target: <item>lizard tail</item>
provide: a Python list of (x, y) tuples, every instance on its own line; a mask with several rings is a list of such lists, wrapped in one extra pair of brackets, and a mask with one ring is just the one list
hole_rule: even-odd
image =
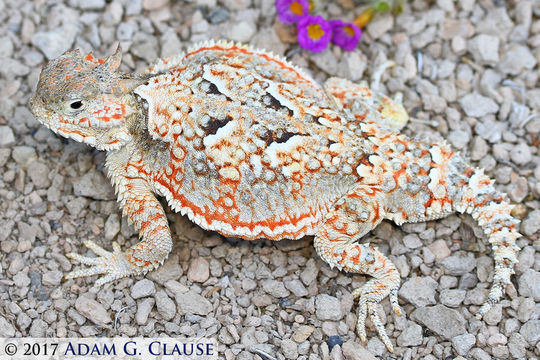
[(482, 169), (468, 168), (466, 172), (467, 178), (460, 200), (455, 209), (462, 213), (469, 213), (479, 224), (487, 236), (494, 252), (495, 270), (493, 284), (486, 301), (475, 315), (479, 319), (489, 311), (493, 304), (497, 304), (504, 293), (506, 285), (510, 283), (510, 277), (514, 272), (514, 264), (518, 262), (517, 257), (519, 249), (515, 240), (522, 236), (516, 230), (520, 221), (511, 216), (511, 211), (514, 206), (504, 200), (504, 195), (496, 190), (491, 179), (485, 175)]

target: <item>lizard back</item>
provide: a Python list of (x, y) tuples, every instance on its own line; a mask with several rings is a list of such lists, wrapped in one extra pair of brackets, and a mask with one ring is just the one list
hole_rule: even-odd
[(200, 47), (182, 57), (163, 62), (148, 71), (156, 73), (146, 84), (137, 88), (136, 93), (148, 103), (148, 130), (153, 138), (169, 143), (170, 159), (161, 170), (151, 175), (156, 190), (167, 198), (172, 208), (188, 215), (192, 220), (204, 228), (217, 231), (223, 234), (251, 239), (263, 237), (272, 239), (297, 238), (313, 233), (334, 201), (349, 190), (357, 179), (353, 172), (354, 135), (343, 126), (341, 115), (332, 108), (331, 101), (314, 81), (295, 67), (263, 52), (232, 44), (218, 43)]

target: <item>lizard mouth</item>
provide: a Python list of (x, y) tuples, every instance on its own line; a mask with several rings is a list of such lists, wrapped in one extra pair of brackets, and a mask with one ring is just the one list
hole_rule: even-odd
[(30, 111), (36, 119), (40, 122), (45, 125), (47, 125), (47, 121), (43, 120), (47, 118), (43, 116), (42, 115), (45, 110), (45, 102), (43, 98), (39, 96), (36, 92), (29, 100), (28, 103), (28, 107)]
[(36, 115), (36, 114), (35, 110), (37, 101), (38, 101), (37, 96), (35, 93), (29, 100), (28, 102), (29, 108), (31, 112), (35, 117)]

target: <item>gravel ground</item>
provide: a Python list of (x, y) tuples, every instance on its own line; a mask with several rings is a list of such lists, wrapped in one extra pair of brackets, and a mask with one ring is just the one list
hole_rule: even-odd
[[(126, 71), (138, 71), (157, 57), (178, 53), (197, 40), (224, 38), (247, 42), (288, 57), (311, 72), (320, 82), (329, 76), (341, 76), (357, 81), (370, 78), (379, 64), (391, 59), (398, 65), (384, 74), (380, 88), (388, 94), (403, 92), (405, 106), (416, 120), (409, 122), (404, 132), (438, 141), (444, 138), (486, 171), (517, 206), (514, 215), (522, 219), (519, 263), (505, 298), (480, 322), (472, 316), (484, 300), (493, 275), (493, 264), (479, 228), (469, 216), (452, 216), (444, 220), (398, 227), (386, 221), (368, 236), (398, 267), (404, 281), (399, 295), (407, 317), (392, 316), (387, 298), (379, 309), (400, 359), (444, 359), (537, 358), (540, 354), (540, 115), (539, 63), (540, 59), (540, 5), (538, 1), (502, 1), (448, 0), (408, 2), (403, 15), (379, 17), (368, 26), (358, 50), (347, 54), (335, 47), (320, 54), (298, 51), (289, 30), (275, 21), (274, 0), (201, 0), (170, 2), (166, 0), (100, 0), (40, 1), (0, 0), (0, 337), (161, 336), (204, 336), (217, 338), (222, 359), (362, 359), (389, 358), (370, 321), (368, 344), (363, 348), (354, 332), (356, 313), (351, 291), (364, 283), (367, 277), (340, 273), (318, 260), (309, 238), (294, 242), (246, 241), (226, 239), (192, 225), (185, 217), (168, 212), (176, 246), (165, 265), (148, 276), (119, 280), (98, 290), (90, 288), (95, 278), (65, 281), (61, 277), (75, 267), (64, 255), (73, 250), (85, 253), (81, 240), (90, 239), (109, 248), (113, 238), (125, 248), (138, 240), (135, 232), (121, 217), (111, 188), (103, 172), (104, 152), (58, 137), (34, 120), (26, 105), (45, 61), (75, 47), (103, 56), (112, 52), (119, 40), (125, 52), (122, 68)], [(352, 19), (362, 11), (350, 0), (340, 0), (324, 4), (322, 12), (330, 18)], [(436, 120), (438, 127), (430, 127), (425, 120)]]

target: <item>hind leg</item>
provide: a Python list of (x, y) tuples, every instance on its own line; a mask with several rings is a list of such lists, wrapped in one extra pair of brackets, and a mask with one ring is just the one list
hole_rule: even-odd
[(374, 247), (368, 244), (357, 244), (357, 240), (378, 225), (384, 216), (384, 207), (378, 189), (365, 186), (360, 186), (337, 202), (334, 208), (327, 216), (324, 223), (315, 238), (314, 243), (317, 252), (321, 258), (331, 266), (349, 272), (368, 274), (373, 277), (360, 289), (353, 290), (353, 295), (359, 298), (359, 307), (357, 327), (357, 331), (362, 341), (366, 341), (365, 320), (368, 314), (372, 320), (383, 342), (389, 351), (393, 351), (393, 346), (376, 311), (377, 304), (388, 295), (395, 312), (400, 316), (402, 312), (398, 304), (398, 291), (400, 283), (400, 275), (395, 266), (380, 252)]

